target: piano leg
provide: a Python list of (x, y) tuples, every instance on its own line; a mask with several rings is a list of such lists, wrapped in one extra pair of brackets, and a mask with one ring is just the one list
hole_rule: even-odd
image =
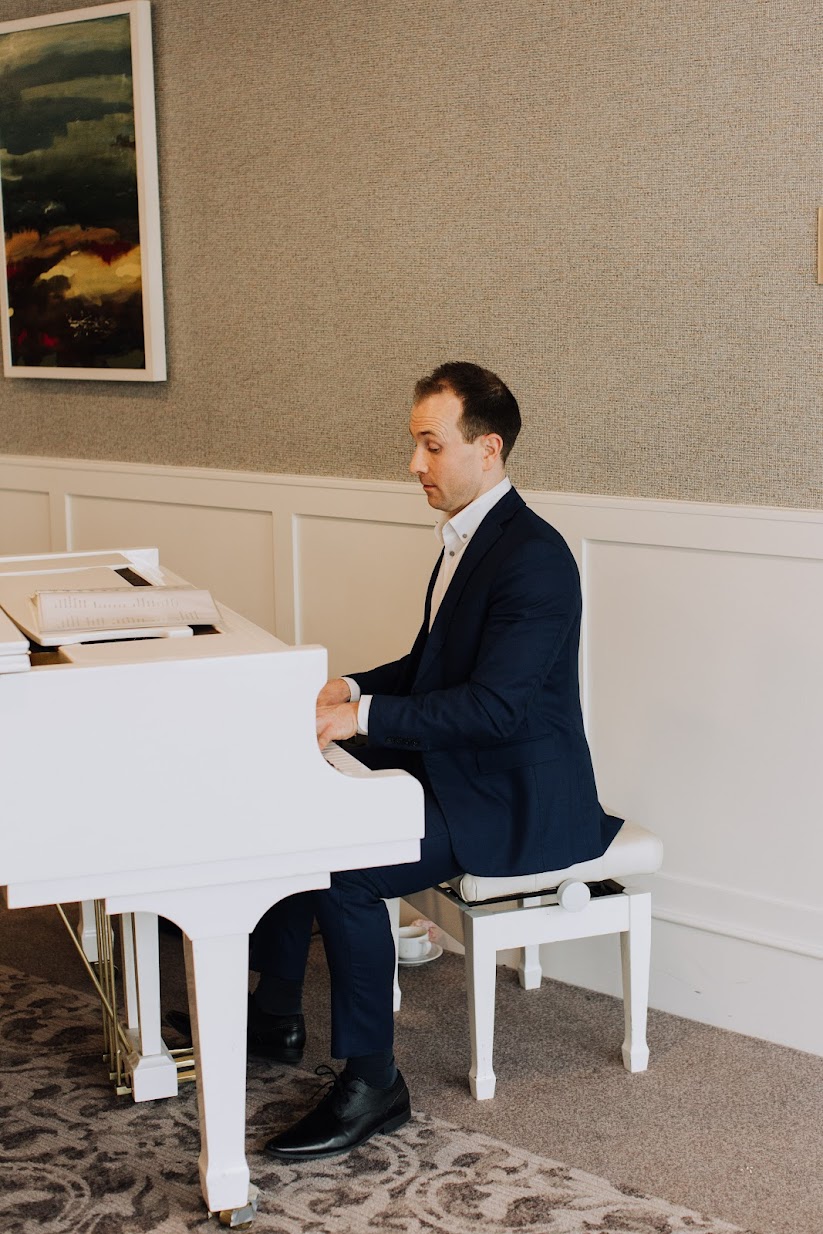
[(158, 921), (156, 913), (137, 912), (124, 914), (121, 919), (121, 936), (127, 1036), (133, 1047), (126, 1059), (126, 1069), (130, 1076), (133, 1097), (136, 1102), (176, 1096), (178, 1091), (177, 1067), (162, 1038), (159, 969)]
[(99, 954), (95, 913), (93, 899), (80, 902), (80, 912), (76, 930), (77, 937), (88, 962), (95, 965), (99, 959)]
[[(210, 1212), (220, 1212), (222, 1223), (236, 1226), (252, 1219), (257, 1206), (257, 1189), (250, 1187), (250, 1176), (245, 1154), (245, 1104), (248, 967), (248, 934), (237, 934), (228, 936), (184, 938), (185, 964), (195, 1052), (197, 1060), (196, 1078), (201, 1139), (199, 1170), (201, 1185)], [(248, 1197), (247, 1210), (238, 1205)]]
[[(124, 893), (105, 900), (108, 913), (160, 914), (182, 926), (187, 983), (196, 1062), (196, 1077), (201, 1144), (198, 1173), (209, 1213), (219, 1213), (222, 1224), (237, 1228), (251, 1222), (257, 1207), (257, 1188), (251, 1183), (245, 1155), (246, 1051), (249, 933), (269, 906), (287, 895), (330, 885), (328, 872), (316, 871), (286, 876), (171, 891)], [(234, 933), (224, 932), (230, 922)]]

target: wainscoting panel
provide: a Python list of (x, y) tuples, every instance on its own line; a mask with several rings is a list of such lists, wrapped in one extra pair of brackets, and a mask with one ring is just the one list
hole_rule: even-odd
[(8, 489), (0, 489), (0, 554), (11, 555), (48, 552), (51, 541), (50, 510), (49, 492)]
[[(585, 605), (581, 657), (584, 710), (602, 799), (609, 807), (655, 829), (666, 845), (665, 869), (652, 881), (655, 909), (651, 1003), (658, 1008), (823, 1055), (823, 901), (817, 881), (823, 854), (820, 735), (823, 730), (823, 515), (818, 513), (526, 492), (528, 503), (563, 533), (580, 565)], [(329, 648), (331, 672), (368, 666), (406, 651), (421, 618), (423, 592), (437, 554), (430, 511), (415, 485), (4, 456), (0, 461), (0, 544), (5, 554), (156, 544), (165, 563), (289, 642), (319, 642)], [(614, 938), (544, 948), (545, 971), (563, 980), (618, 994), (619, 960)]]
[(140, 501), (114, 497), (82, 496), (75, 494), (69, 498), (68, 513), (70, 531), (69, 546), (74, 551), (100, 549), (112, 546), (157, 546), (163, 564), (197, 586), (204, 587), (265, 629), (275, 630), (273, 519), (271, 511), (226, 508), (166, 501)]
[[(588, 542), (586, 554), (587, 622), (585, 650), (589, 735), (597, 752), (601, 794), (657, 824), (666, 846), (667, 858), (683, 877), (736, 886), (757, 895), (821, 904), (818, 871), (823, 867), (823, 828), (814, 827), (820, 815), (820, 754), (823, 729), (823, 660), (808, 655), (818, 642), (823, 604), (823, 561), (665, 546)], [(798, 851), (805, 836), (803, 864), (779, 858)], [(744, 829), (759, 842), (740, 845)]]
[[(584, 595), (584, 625), (581, 652), (584, 709), (601, 797), (610, 807), (654, 829), (665, 842), (665, 870), (652, 881), (656, 917), (668, 927), (655, 933), (651, 1003), (708, 1022), (823, 1054), (823, 902), (817, 873), (823, 864), (823, 832), (818, 823), (823, 790), (819, 753), (823, 719), (823, 652), (818, 632), (823, 605), (823, 518), (818, 514), (537, 495), (534, 506), (564, 533), (580, 561)], [(547, 972), (618, 994), (619, 968), (607, 939), (547, 950)], [(799, 1011), (802, 987), (815, 1010)]]
[(421, 623), (426, 585), (438, 552), (431, 528), (391, 522), (311, 516), (300, 516), (294, 519), (296, 642), (325, 644), (329, 650), (329, 674), (335, 676), (395, 660), (409, 650)]

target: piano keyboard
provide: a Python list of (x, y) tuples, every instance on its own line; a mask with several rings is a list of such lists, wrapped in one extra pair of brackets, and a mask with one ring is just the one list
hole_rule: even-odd
[(372, 774), (371, 770), (358, 761), (355, 757), (335, 743), (329, 743), (322, 751), (323, 756), (328, 763), (346, 775), (367, 777)]

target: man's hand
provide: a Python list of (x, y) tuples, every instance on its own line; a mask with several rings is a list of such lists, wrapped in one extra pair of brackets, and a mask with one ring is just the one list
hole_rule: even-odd
[(341, 703), (347, 703), (350, 699), (350, 687), (341, 677), (327, 682), (321, 690), (317, 699), (317, 708), (329, 708)]
[(358, 726), (357, 717), (358, 703), (344, 702), (333, 706), (318, 706), (316, 716), (316, 727), (318, 744), (321, 749), (331, 741), (345, 740), (356, 735)]

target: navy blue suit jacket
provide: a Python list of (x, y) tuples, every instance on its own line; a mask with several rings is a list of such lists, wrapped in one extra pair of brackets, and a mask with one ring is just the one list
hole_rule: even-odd
[(578, 650), (582, 601), (578, 571), (568, 546), (556, 530), (529, 509), (513, 489), (493, 507), (467, 545), (432, 626), (428, 628), (435, 569), (426, 598), (424, 620), (410, 654), (397, 661), (354, 676), (363, 693), (372, 695), (367, 745), (384, 749), (386, 765), (392, 765), (388, 751), (418, 753), (448, 826), (455, 855), (464, 869), (478, 875), (502, 876), (556, 869), (601, 855), (619, 829), (620, 821), (605, 814), (599, 804), (579, 700)]

